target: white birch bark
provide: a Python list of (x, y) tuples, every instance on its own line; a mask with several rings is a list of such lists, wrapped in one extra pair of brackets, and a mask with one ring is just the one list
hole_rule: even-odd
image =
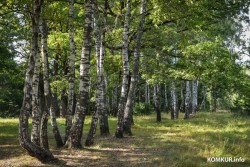
[(122, 86), (121, 91), (121, 95), (118, 108), (118, 118), (116, 132), (115, 134), (117, 138), (122, 138), (123, 136), (123, 123), (124, 111), (127, 95), (128, 85), (129, 69), (128, 50), (128, 38), (130, 23), (130, 17), (131, 13), (130, 8), (131, 4), (131, 0), (127, 0), (126, 7), (125, 19), (124, 23), (123, 40), (122, 55), (123, 69)]
[(65, 145), (69, 147), (70, 148), (80, 148), (82, 147), (81, 140), (83, 131), (83, 127), (86, 113), (88, 108), (89, 94), (89, 88), (90, 76), (89, 72), (90, 66), (90, 58), (91, 46), (92, 20), (94, 1), (92, 0), (87, 0), (85, 4), (85, 11), (84, 30), (84, 34), (83, 41), (81, 58), (80, 63), (80, 75), (79, 92), (79, 96), (80, 96), (74, 116), (74, 122), (71, 128), (69, 137)]
[(197, 80), (193, 80), (192, 83), (192, 113), (195, 114), (198, 108), (197, 109), (198, 105), (198, 81)]
[(134, 58), (133, 70), (132, 74), (131, 79), (128, 96), (127, 99), (124, 112), (124, 132), (129, 133), (127, 134), (132, 135), (131, 127), (132, 119), (132, 113), (134, 105), (134, 99), (136, 87), (139, 79), (138, 74), (139, 76), (139, 67), (140, 59), (141, 39), (143, 34), (143, 30), (146, 13), (146, 0), (141, 0), (141, 9), (140, 13), (141, 15), (140, 22), (138, 27), (136, 40), (135, 43)]
[(75, 43), (74, 36), (75, 30), (73, 21), (74, 17), (74, 0), (70, 0), (69, 3), (69, 34), (70, 48), (69, 65), (68, 74), (69, 78), (68, 80), (69, 84), (68, 95), (68, 102), (66, 116), (66, 122), (65, 137), (65, 141), (67, 141), (70, 131), (70, 129), (72, 125), (72, 119), (74, 111), (73, 112), (74, 104), (74, 97), (75, 79), (75, 53), (76, 55), (75, 48)]
[(188, 119), (190, 114), (191, 108), (191, 92), (190, 85), (190, 81), (186, 81), (186, 86), (185, 91), (186, 89), (185, 94), (185, 114), (184, 119)]
[(32, 23), (32, 36), (31, 49), (31, 53), (29, 59), (29, 63), (26, 71), (24, 89), (24, 94), (22, 107), (20, 112), (19, 121), (19, 141), (21, 146), (27, 151), (29, 155), (34, 157), (43, 162), (50, 162), (56, 159), (54, 157), (52, 154), (49, 150), (45, 149), (42, 148), (35, 144), (35, 143), (31, 142), (28, 131), (28, 122), (29, 114), (32, 109), (31, 103), (32, 99), (32, 76), (34, 72), (34, 69), (37, 56), (38, 48), (38, 33), (39, 29), (38, 24), (40, 17), (41, 9), (43, 2), (42, 0), (35, 0), (33, 4), (33, 14), (31, 15)]
[(172, 80), (171, 85), (171, 119), (178, 119), (178, 115), (177, 104), (177, 100), (176, 89), (175, 82), (176, 81)]

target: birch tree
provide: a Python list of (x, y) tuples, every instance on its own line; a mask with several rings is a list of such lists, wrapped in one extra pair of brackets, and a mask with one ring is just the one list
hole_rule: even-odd
[(127, 96), (128, 87), (129, 69), (128, 49), (130, 48), (128, 48), (129, 42), (128, 44), (128, 39), (130, 24), (130, 17), (131, 13), (130, 8), (131, 4), (131, 0), (127, 0), (126, 5), (126, 9), (124, 25), (123, 37), (122, 52), (123, 71), (121, 94), (121, 95), (118, 108), (118, 118), (116, 131), (115, 136), (118, 138), (122, 138), (123, 136), (123, 126), (124, 110), (126, 102)]
[(190, 81), (186, 81), (185, 90), (185, 112), (184, 119), (188, 119), (189, 117), (190, 112), (191, 108), (190, 104), (191, 106), (191, 94), (190, 85)]
[(177, 104), (177, 100), (176, 87), (175, 82), (173, 79), (171, 82), (171, 119), (178, 119), (178, 113)]
[(195, 114), (198, 108), (198, 81), (197, 80), (193, 80), (192, 83), (192, 113)]
[(108, 114), (107, 107), (106, 107), (108, 103), (107, 104), (106, 95), (106, 84), (107, 79), (105, 79), (104, 72), (104, 60), (106, 52), (106, 32), (107, 26), (106, 28), (108, 1), (106, 0), (104, 2), (104, 11), (102, 25), (102, 31), (100, 31), (100, 53), (98, 58), (97, 56), (97, 96), (98, 100), (97, 109), (100, 114), (99, 119), (100, 117), (99, 123), (100, 121), (100, 134), (103, 135), (108, 135), (109, 133)]
[(73, 107), (74, 101), (74, 97), (75, 79), (75, 53), (76, 55), (75, 49), (75, 45), (74, 34), (75, 30), (73, 21), (74, 17), (74, 0), (70, 0), (69, 3), (69, 34), (70, 48), (69, 67), (68, 74), (69, 78), (68, 80), (69, 84), (68, 95), (68, 101), (66, 118), (66, 122), (65, 137), (65, 141), (67, 141), (70, 131), (70, 129), (72, 125)]
[(90, 60), (91, 44), (92, 22), (92, 16), (93, 12), (94, 0), (87, 0), (85, 4), (85, 13), (83, 41), (81, 57), (80, 64), (80, 73), (79, 94), (79, 102), (78, 100), (76, 111), (74, 115), (74, 121), (72, 127), (71, 127), (69, 136), (65, 145), (69, 147), (70, 148), (80, 148), (82, 147), (81, 140), (83, 131), (83, 127), (86, 113), (88, 108), (89, 92), (89, 86), (90, 76), (89, 72), (90, 66)]
[(154, 84), (154, 107), (157, 115), (156, 120), (156, 121), (161, 122), (161, 117), (160, 102), (160, 88), (159, 84)]
[(145, 0), (141, 0), (141, 6), (140, 17), (141, 15), (139, 26), (137, 31), (137, 35), (135, 43), (134, 58), (133, 71), (130, 84), (129, 91), (125, 108), (124, 113), (124, 132), (129, 133), (127, 134), (132, 135), (131, 128), (132, 114), (134, 105), (134, 101), (135, 91), (138, 81), (139, 77), (138, 78), (139, 72), (139, 68), (140, 58), (141, 50), (140, 52), (141, 46), (141, 40), (143, 33), (144, 22), (146, 14), (146, 5), (147, 1)]
[[(28, 129), (28, 124), (29, 112), (34, 109), (35, 109), (36, 112), (38, 111), (36, 107), (32, 107), (32, 104), (37, 105), (35, 102), (31, 103), (32, 100), (37, 100), (36, 98), (32, 99), (32, 94), (33, 96), (34, 92), (32, 92), (32, 85), (33, 80), (32, 75), (35, 75), (35, 62), (39, 62), (35, 59), (40, 58), (37, 56), (39, 51), (38, 45), (39, 19), (40, 21), (41, 10), (43, 2), (43, 0), (35, 0), (33, 3), (33, 9), (31, 14), (32, 26), (32, 34), (31, 51), (29, 59), (29, 63), (26, 71), (24, 89), (24, 95), (22, 107), (20, 112), (19, 121), (19, 140), (20, 144), (28, 153), (30, 155), (37, 158), (39, 160), (43, 162), (47, 162), (55, 160), (54, 156), (52, 154), (49, 150), (42, 148), (39, 145), (35, 144), (37, 143), (37, 138), (32, 138), (36, 143), (34, 143), (31, 141), (29, 136)], [(33, 112), (35, 116), (40, 115)], [(33, 127), (33, 125), (37, 126), (37, 124), (32, 124)], [(38, 95), (34, 96), (38, 98)], [(36, 134), (34, 137), (37, 137)]]
[(47, 114), (44, 116), (48, 117), (46, 115), (50, 114), (51, 125), (52, 127), (53, 132), (57, 147), (62, 147), (63, 145), (63, 143), (58, 126), (57, 125), (55, 109), (54, 109), (52, 97), (50, 84), (49, 81), (49, 72), (48, 53), (48, 29), (47, 25), (45, 21), (42, 21), (40, 28), (41, 34), (42, 40), (41, 38), (42, 54), (42, 59), (43, 65), (42, 63), (43, 75), (44, 89), (45, 103), (45, 107), (44, 112)]

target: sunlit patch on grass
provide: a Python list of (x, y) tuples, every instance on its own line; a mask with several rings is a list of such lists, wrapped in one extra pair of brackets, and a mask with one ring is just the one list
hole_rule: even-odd
[[(134, 117), (135, 124), (132, 129), (133, 136), (126, 136), (122, 139), (116, 139), (114, 136), (116, 125), (116, 118), (110, 117), (109, 121), (110, 129), (110, 135), (102, 138), (99, 133), (99, 127), (96, 133), (93, 147), (87, 147), (80, 150), (69, 150), (64, 148), (56, 149), (50, 123), (48, 126), (50, 147), (56, 157), (65, 161), (70, 166), (126, 166), (127, 162), (132, 166), (167, 166), (172, 167), (183, 166), (192, 167), (209, 166), (213, 167), (218, 166), (235, 166), (237, 164), (222, 163), (207, 163), (207, 157), (242, 157), (246, 159), (246, 163), (237, 163), (238, 166), (250, 166), (250, 124), (249, 117), (236, 117), (230, 113), (226, 112), (211, 113), (201, 112), (195, 118), (184, 121), (182, 112), (179, 120), (171, 120), (170, 115), (162, 114), (163, 119), (161, 123), (156, 122), (155, 115), (139, 116)], [(24, 166), (29, 166), (30, 163), (34, 166), (45, 166), (32, 157), (31, 159), (19, 145), (18, 140), (18, 119), (0, 119), (0, 166), (11, 166), (15, 165)], [(91, 116), (87, 116), (85, 122), (83, 139), (84, 144), (91, 122)], [(59, 118), (58, 124), (62, 137), (64, 138), (65, 119)]]

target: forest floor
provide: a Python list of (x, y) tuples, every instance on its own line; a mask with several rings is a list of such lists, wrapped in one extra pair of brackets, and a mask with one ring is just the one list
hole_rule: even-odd
[[(155, 115), (143, 116), (135, 116), (134, 120), (135, 124), (133, 127), (133, 136), (127, 136), (122, 139), (116, 139), (114, 135), (116, 123), (116, 118), (110, 118), (109, 122), (111, 135), (106, 137), (100, 137), (98, 130), (95, 139), (95, 144), (91, 147), (84, 148), (79, 150), (71, 150), (63, 148), (55, 148), (55, 144), (51, 132), (49, 134), (50, 146), (51, 150), (55, 157), (62, 161), (56, 164), (43, 164), (34, 158), (28, 156), (24, 150), (19, 146), (18, 139), (18, 119), (0, 119), (0, 167), (15, 166), (72, 166), (76, 167), (85, 166), (93, 166), (100, 167), (104, 166), (111, 167), (124, 167), (122, 166), (137, 167), (156, 167), (160, 166), (165, 167), (200, 167), (204, 166), (219, 167), (250, 167), (250, 117), (244, 116), (238, 116), (228, 112), (219, 112), (215, 113), (203, 112), (199, 112), (196, 117), (188, 120), (178, 119), (180, 120), (170, 120), (169, 115), (162, 113), (163, 120), (159, 123), (156, 122)], [(207, 162), (208, 157), (223, 157), (242, 158), (246, 161), (243, 162)], [(87, 117), (85, 122), (83, 143), (84, 142), (90, 123), (91, 117)], [(58, 119), (62, 134), (64, 127), (64, 119)], [(179, 117), (183, 118), (182, 113)]]

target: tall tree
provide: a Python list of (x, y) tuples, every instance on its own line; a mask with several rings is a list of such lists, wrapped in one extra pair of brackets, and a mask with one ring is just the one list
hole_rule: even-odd
[(177, 102), (176, 86), (176, 84), (174, 80), (172, 80), (171, 83), (171, 119), (178, 119), (178, 115)]
[(161, 122), (161, 117), (160, 102), (160, 86), (157, 82), (157, 84), (154, 84), (154, 107), (157, 115), (156, 120), (156, 121)]
[(57, 127), (56, 114), (54, 107), (52, 97), (50, 84), (49, 79), (49, 72), (48, 53), (48, 28), (47, 23), (43, 20), (40, 27), (41, 27), (40, 29), (42, 36), (41, 43), (42, 49), (42, 53), (41, 51), (43, 66), (42, 65), (43, 73), (44, 91), (45, 100), (45, 104), (44, 111), (46, 115), (45, 116), (49, 113), (50, 113), (51, 123), (52, 128), (57, 147), (62, 147), (63, 145), (63, 143), (58, 126)]
[(122, 86), (121, 91), (121, 95), (118, 108), (118, 118), (116, 131), (115, 136), (118, 138), (122, 138), (123, 136), (123, 126), (124, 110), (126, 102), (127, 97), (128, 87), (129, 81), (128, 83), (129, 75), (129, 47), (129, 43), (128, 39), (129, 33), (130, 24), (131, 6), (131, 0), (127, 0), (126, 5), (126, 10), (125, 17), (123, 34), (122, 55), (123, 69)]
[(87, 0), (85, 4), (85, 13), (84, 28), (84, 32), (82, 50), (80, 65), (80, 73), (79, 94), (79, 102), (78, 100), (76, 111), (74, 115), (74, 121), (72, 126), (70, 130), (70, 134), (68, 139), (65, 145), (69, 147), (70, 148), (80, 148), (82, 147), (81, 140), (83, 131), (83, 127), (86, 113), (88, 108), (89, 92), (89, 85), (90, 77), (89, 73), (90, 65), (91, 41), (92, 25), (92, 18), (93, 12), (94, 0)]
[[(28, 131), (28, 124), (29, 112), (35, 108), (31, 105), (32, 97), (34, 93), (31, 93), (32, 87), (32, 81), (33, 83), (32, 75), (34, 75), (34, 71), (36, 59), (39, 58), (37, 55), (39, 51), (38, 46), (38, 41), (39, 23), (41, 11), (42, 3), (43, 5), (43, 0), (35, 0), (33, 3), (33, 9), (31, 13), (32, 27), (32, 36), (31, 49), (31, 53), (29, 59), (29, 63), (26, 72), (25, 82), (24, 89), (24, 93), (23, 104), (20, 112), (19, 121), (19, 140), (20, 144), (28, 153), (30, 155), (37, 158), (38, 159), (43, 162), (46, 162), (55, 160), (54, 156), (52, 154), (49, 150), (45, 149), (42, 148), (35, 143), (31, 142)], [(34, 125), (33, 123), (32, 126)]]
[(167, 114), (168, 112), (168, 102), (167, 89), (167, 84), (164, 84), (164, 110)]
[(192, 83), (192, 113), (195, 114), (198, 108), (198, 81), (197, 80), (193, 80)]
[(70, 0), (69, 3), (69, 33), (70, 49), (69, 64), (69, 68), (68, 72), (69, 80), (68, 99), (67, 111), (66, 118), (66, 126), (65, 137), (65, 141), (67, 141), (70, 131), (70, 129), (72, 125), (73, 107), (74, 101), (74, 97), (75, 79), (75, 56), (76, 52), (74, 35), (75, 30), (73, 21), (74, 17), (74, 0)]
[(141, 0), (141, 6), (140, 17), (141, 15), (139, 26), (137, 31), (137, 35), (135, 43), (133, 67), (133, 70), (131, 78), (130, 86), (125, 108), (124, 113), (124, 132), (129, 133), (127, 134), (132, 135), (131, 129), (132, 115), (134, 104), (134, 100), (135, 92), (139, 78), (138, 76), (139, 74), (139, 66), (141, 50), (141, 40), (142, 38), (144, 25), (146, 13), (146, 9), (147, 1), (145, 0)]
[(186, 83), (185, 88), (186, 86), (185, 93), (185, 114), (184, 119), (188, 119), (189, 117), (189, 116), (191, 109), (191, 94), (190, 85), (190, 81), (186, 81)]
[(101, 33), (100, 40), (100, 54), (98, 58), (97, 56), (97, 85), (98, 83), (97, 90), (97, 97), (98, 99), (97, 110), (99, 110), (100, 116), (99, 115), (100, 121), (99, 119), (100, 125), (100, 131), (101, 135), (108, 135), (109, 133), (108, 115), (107, 106), (106, 108), (108, 101), (107, 103), (106, 96), (106, 88), (104, 72), (104, 60), (106, 52), (106, 29), (107, 29), (106, 25), (107, 19), (108, 1), (106, 0), (104, 2), (104, 9), (102, 27), (102, 31), (99, 32)]

